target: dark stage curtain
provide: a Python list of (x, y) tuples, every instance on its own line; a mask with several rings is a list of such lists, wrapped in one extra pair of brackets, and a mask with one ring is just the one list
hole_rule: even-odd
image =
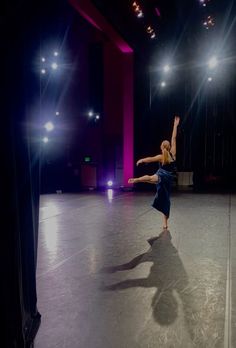
[(38, 111), (39, 95), (39, 75), (36, 71), (34, 63), (40, 43), (39, 26), (40, 11), (42, 10), (43, 2), (31, 1), (14, 1), (1, 1), (1, 18), (0, 22), (1, 34), (1, 96), (0, 100), (1, 126), (0, 144), (1, 158), (1, 190), (0, 194), (1, 200), (1, 241), (0, 246), (1, 254), (1, 315), (3, 324), (1, 328), (0, 347), (5, 348), (31, 347), (40, 323), (40, 315), (37, 308), (36, 276), (39, 206), (40, 174), (40, 143), (39, 130), (37, 126)]

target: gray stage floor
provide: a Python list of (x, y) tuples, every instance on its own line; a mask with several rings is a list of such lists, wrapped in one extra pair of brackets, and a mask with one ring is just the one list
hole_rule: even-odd
[(185, 348), (236, 347), (236, 215), (236, 197), (225, 194), (209, 194), (175, 193), (172, 198), (172, 207), (169, 231), (161, 235), (151, 247), (146, 241), (149, 237), (160, 234), (162, 223), (160, 214), (150, 207), (153, 197), (152, 193), (124, 193), (111, 197), (105, 194), (88, 193), (75, 195), (45, 195), (41, 197), (40, 227), (37, 280), (39, 310), (42, 315), (42, 323), (35, 342), (35, 348)]

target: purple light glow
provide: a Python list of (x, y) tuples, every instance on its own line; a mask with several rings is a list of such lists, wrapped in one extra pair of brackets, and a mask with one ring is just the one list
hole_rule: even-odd
[(113, 185), (113, 181), (111, 180), (110, 179), (107, 183), (108, 188), (109, 187), (112, 187)]
[(156, 6), (155, 11), (158, 17), (161, 17), (161, 14), (158, 8)]
[(91, 24), (99, 30), (106, 33), (107, 35), (115, 44), (122, 53), (133, 53), (133, 50), (114, 29), (106, 19), (102, 15), (96, 8), (92, 3), (91, 1), (87, 0), (69, 0), (73, 7)]

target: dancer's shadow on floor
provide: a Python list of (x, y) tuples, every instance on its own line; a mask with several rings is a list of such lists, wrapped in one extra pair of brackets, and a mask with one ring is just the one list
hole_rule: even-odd
[(106, 267), (101, 270), (106, 273), (111, 273), (133, 269), (140, 264), (144, 262), (152, 262), (153, 264), (150, 269), (150, 272), (147, 278), (142, 278), (125, 280), (102, 288), (105, 291), (115, 291), (138, 287), (142, 287), (149, 288), (153, 287), (157, 289), (152, 300), (153, 318), (161, 325), (171, 325), (176, 319), (178, 315), (178, 303), (177, 294), (183, 305), (184, 317), (190, 337), (193, 339), (193, 332), (195, 323), (193, 319), (194, 317), (193, 313), (196, 312), (194, 308), (192, 293), (188, 286), (188, 277), (181, 260), (176, 249), (171, 242), (171, 235), (169, 231), (163, 231), (160, 236), (154, 239), (150, 240), (151, 248), (146, 252), (136, 257), (129, 262), (124, 264), (112, 267)]

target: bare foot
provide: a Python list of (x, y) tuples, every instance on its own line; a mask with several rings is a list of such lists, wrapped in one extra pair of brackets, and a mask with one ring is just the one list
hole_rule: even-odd
[(129, 184), (135, 183), (136, 181), (136, 179), (134, 178), (130, 178), (128, 181)]

